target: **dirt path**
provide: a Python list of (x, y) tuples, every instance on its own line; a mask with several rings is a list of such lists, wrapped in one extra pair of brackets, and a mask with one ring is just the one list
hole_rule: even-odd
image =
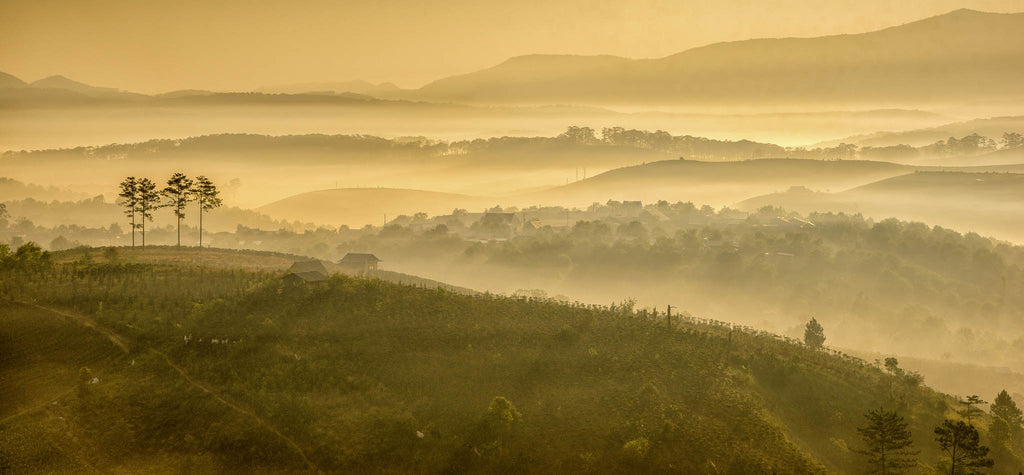
[(63, 317), (73, 322), (97, 332), (102, 335), (126, 354), (130, 353), (129, 342), (110, 330), (98, 324), (90, 318), (83, 315), (77, 315), (64, 312), (51, 308), (30, 303), (20, 302), (23, 305), (34, 307)]
[[(168, 355), (150, 346), (151, 351), (161, 356), (167, 364), (183, 377), (191, 386), (209, 395), (222, 404), (239, 413), (253, 419), (265, 428), (276, 435), (298, 454), (308, 469), (319, 473), (323, 473), (306, 455), (304, 450), (292, 439), (280, 431), (266, 420), (250, 410), (236, 403), (230, 401), (208, 386), (194, 379), (180, 366), (173, 362)], [(29, 303), (19, 302), (24, 305), (31, 306), (63, 317), (99, 333), (105, 337), (125, 353), (129, 353), (130, 343), (109, 329), (98, 324), (87, 316), (68, 313), (51, 308)], [(0, 425), (15, 418), (44, 408), (53, 402), (48, 402), (25, 410), (1, 420)], [(68, 391), (56, 398), (61, 399), (72, 391)]]
[(0, 426), (2, 426), (8, 422), (17, 418), (43, 409), (50, 406), (71, 394), (74, 390), (68, 390), (56, 396), (49, 398), (44, 402), (35, 406), (30, 407), (10, 415), (1, 420), (0, 421)]

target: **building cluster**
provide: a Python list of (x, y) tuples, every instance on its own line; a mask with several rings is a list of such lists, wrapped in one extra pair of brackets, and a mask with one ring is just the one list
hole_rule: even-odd
[[(283, 278), (284, 282), (291, 284), (302, 284), (326, 282), (331, 274), (324, 262), (319, 260), (306, 260), (304, 261), (297, 261), (292, 264)], [(376, 255), (367, 253), (348, 253), (335, 264), (331, 264), (331, 267), (342, 273), (353, 275), (368, 275), (378, 269), (378, 265), (381, 261)]]

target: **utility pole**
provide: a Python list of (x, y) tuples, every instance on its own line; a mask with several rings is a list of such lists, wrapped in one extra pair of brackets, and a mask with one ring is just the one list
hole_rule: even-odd
[(383, 226), (386, 226), (387, 221), (386, 214), (385, 212), (384, 215), (384, 219)]
[(666, 320), (667, 322), (667, 327), (670, 331), (672, 329), (671, 314), (672, 305), (668, 305), (667, 308)]

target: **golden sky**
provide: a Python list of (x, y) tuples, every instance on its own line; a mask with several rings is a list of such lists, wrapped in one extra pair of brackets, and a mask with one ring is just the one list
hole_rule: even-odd
[(0, 70), (30, 81), (58, 73), (90, 84), (150, 93), (189, 88), (243, 91), (270, 84), (350, 80), (391, 81), (403, 87), (416, 87), (438, 78), (492, 66), (511, 56), (534, 53), (607, 54), (631, 57), (661, 57), (703, 44), (756, 37), (809, 36), (870, 31), (962, 8), (996, 12), (1024, 12), (1024, 0), (676, 0), (449, 0), (284, 1), (274, 0), (0, 0)]

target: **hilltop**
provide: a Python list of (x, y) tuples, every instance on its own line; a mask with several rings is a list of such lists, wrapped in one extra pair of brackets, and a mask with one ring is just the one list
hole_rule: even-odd
[(747, 106), (785, 104), (907, 104), (934, 103), (937, 97), (948, 103), (1021, 96), (1024, 91), (1021, 81), (1024, 71), (1017, 60), (1024, 56), (1024, 14), (1000, 14), (958, 9), (947, 14), (868, 33), (807, 38), (756, 39), (707, 45), (662, 58), (636, 60), (605, 56), (594, 57), (535, 55), (514, 58), (489, 69), (438, 80), (408, 94), (423, 99), (487, 103), (546, 103), (718, 105), (741, 104)]

